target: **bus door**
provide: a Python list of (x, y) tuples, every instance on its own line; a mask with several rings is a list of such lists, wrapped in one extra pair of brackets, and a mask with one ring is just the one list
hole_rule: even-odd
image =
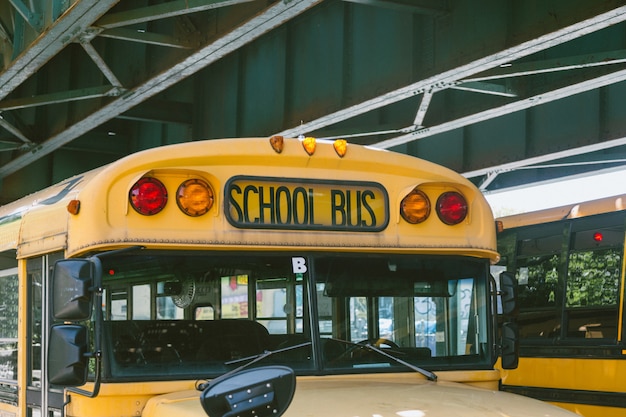
[(35, 258), (27, 259), (27, 297), (26, 322), (27, 330), (25, 347), (27, 345), (26, 356), (26, 417), (47, 417), (51, 416), (58, 417), (63, 416), (63, 409), (64, 397), (62, 388), (51, 386), (47, 381), (47, 344), (49, 329), (52, 324), (51, 315), (51, 308), (50, 281), (55, 260), (62, 259), (62, 253), (57, 253)]

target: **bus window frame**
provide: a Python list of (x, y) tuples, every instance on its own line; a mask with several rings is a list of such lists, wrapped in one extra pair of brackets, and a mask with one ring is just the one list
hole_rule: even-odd
[[(541, 224), (525, 226), (502, 232), (498, 237), (499, 240), (509, 239), (514, 236), (515, 243), (512, 252), (503, 253), (502, 260), (499, 265), (505, 264), (507, 269), (518, 274), (520, 259), (528, 259), (539, 254), (528, 255), (522, 252), (521, 242), (533, 238), (544, 238), (555, 235), (559, 230), (562, 237), (561, 252), (550, 252), (551, 255), (557, 255), (559, 260), (557, 288), (561, 292), (555, 295), (555, 305), (551, 307), (524, 307), (523, 294), (520, 303), (520, 317), (531, 311), (538, 314), (542, 311), (554, 313), (559, 332), (549, 337), (523, 337), (523, 322), (520, 326), (520, 336), (521, 356), (531, 356), (542, 355), (547, 346), (561, 345), (565, 351), (554, 349), (550, 355), (566, 355), (568, 351), (581, 353), (586, 352), (593, 357), (602, 353), (619, 356), (624, 345), (623, 330), (626, 325), (626, 318), (618, 316), (626, 307), (624, 279), (626, 224), (623, 213), (616, 212)], [(622, 258), (620, 271), (622, 275), (618, 284), (616, 305), (612, 306), (618, 315), (615, 321), (617, 337), (574, 337), (568, 334), (568, 324), (569, 316), (572, 311), (582, 311), (583, 307), (568, 307), (567, 302), (567, 286), (569, 282), (569, 261), (571, 252), (581, 252), (573, 248), (577, 233), (606, 227), (622, 227), (622, 241), (618, 244), (604, 246), (597, 250), (618, 248)], [(518, 292), (522, 294), (523, 283), (518, 283)], [(591, 306), (588, 310), (600, 309), (602, 306)]]

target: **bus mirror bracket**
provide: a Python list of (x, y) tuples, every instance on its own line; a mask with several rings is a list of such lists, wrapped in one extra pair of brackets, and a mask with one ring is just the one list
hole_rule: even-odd
[(215, 379), (207, 384), (200, 396), (200, 401), (204, 410), (209, 417), (224, 417), (238, 415), (254, 415), (260, 417), (279, 417), (286, 411), (290, 404), (295, 391), (295, 375), (292, 369), (284, 366), (266, 366), (259, 368), (230, 372)]
[(517, 282), (515, 277), (513, 273), (506, 271), (501, 273), (499, 277), (500, 281), (500, 293), (502, 309), (502, 314), (508, 316), (515, 315), (517, 308)]
[(505, 322), (502, 326), (501, 355), (502, 369), (514, 369), (518, 367), (519, 353), (519, 330), (517, 325), (512, 322)]

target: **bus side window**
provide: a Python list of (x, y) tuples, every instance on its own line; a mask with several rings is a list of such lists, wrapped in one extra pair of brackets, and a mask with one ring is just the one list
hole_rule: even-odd
[(150, 284), (142, 284), (140, 285), (134, 285), (132, 288), (132, 319), (139, 320), (143, 319), (148, 320), (151, 318), (151, 304), (152, 293)]
[(17, 267), (9, 270), (0, 271), (0, 303), (2, 308), (0, 308), (0, 351), (3, 353), (0, 356), (0, 388), (7, 393), (6, 395), (13, 400), (17, 401), (17, 379), (18, 375), (17, 370), (18, 330), (18, 282)]
[(128, 320), (128, 290), (125, 288), (111, 288), (107, 290), (108, 294), (107, 298), (109, 302), (107, 304), (109, 307), (108, 316), (110, 320)]
[(600, 229), (582, 230), (573, 234), (572, 247), (568, 257), (568, 265), (566, 297), (567, 336), (590, 339), (605, 338), (615, 339), (617, 335), (618, 308), (622, 257), (622, 250), (621, 243), (624, 233), (622, 227)]
[(547, 227), (542, 224), (541, 229), (529, 227), (526, 237), (521, 231), (517, 241), (517, 257), (515, 265), (516, 277), (519, 286), (518, 291), (519, 304), (523, 307), (518, 318), (521, 339), (538, 339), (556, 338), (560, 336), (561, 328), (561, 307), (563, 303), (563, 278), (560, 272), (563, 268), (563, 259), (561, 255), (564, 244), (564, 229), (562, 225)]

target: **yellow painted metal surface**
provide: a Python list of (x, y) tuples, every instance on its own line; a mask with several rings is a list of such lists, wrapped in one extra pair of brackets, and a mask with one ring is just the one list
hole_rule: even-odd
[[(209, 245), (224, 249), (258, 246), (292, 248), (307, 246), (320, 246), (338, 250), (388, 248), (399, 251), (420, 249), (423, 253), (449, 253), (497, 259), (494, 225), (489, 206), (474, 186), (455, 172), (431, 163), (401, 154), (350, 145), (344, 158), (338, 156), (331, 143), (319, 142), (314, 155), (308, 155), (297, 139), (286, 139), (283, 151), (279, 154), (271, 148), (268, 138), (255, 139), (217, 140), (181, 144), (152, 149), (126, 157), (104, 168), (71, 178), (45, 190), (0, 208), (0, 250), (17, 247), (19, 258), (65, 248), (68, 256), (99, 248), (112, 248), (135, 244), (159, 248), (200, 248)], [(228, 198), (224, 191), (226, 181), (244, 173), (264, 180), (266, 185), (286, 179), (305, 182), (312, 179), (326, 181), (344, 180), (376, 183), (387, 192), (389, 200), (388, 223), (382, 231), (365, 233), (352, 226), (343, 230), (311, 230), (305, 228), (273, 227), (250, 229), (233, 226), (228, 222), (224, 212)], [(402, 198), (416, 186), (429, 195), (432, 205), (443, 191), (459, 191), (468, 198), (469, 214), (460, 227), (443, 226), (433, 213), (430, 219), (418, 225), (410, 225), (400, 220), (399, 207)], [(142, 175), (159, 178), (168, 189), (170, 200), (162, 212), (152, 216), (144, 216), (134, 211), (127, 201), (130, 188)], [(215, 203), (208, 213), (199, 217), (191, 217), (183, 213), (174, 202), (177, 186), (189, 178), (199, 178), (208, 182), (215, 191)], [(79, 214), (68, 214), (67, 205), (73, 199), (80, 201)], [(372, 219), (365, 207), (361, 219), (349, 219), (356, 225), (358, 220), (371, 227)], [(351, 190), (354, 197), (365, 189), (356, 187)], [(352, 199), (352, 204), (371, 202), (364, 197), (361, 202)], [(285, 212), (287, 208), (273, 208)]]
[(626, 195), (618, 195), (595, 200), (535, 211), (528, 213), (518, 214), (499, 218), (505, 230), (517, 227), (563, 220), (583, 217), (598, 214), (626, 210)]
[[(296, 392), (293, 400), (284, 417), (352, 417), (356, 416), (409, 417), (448, 417), (452, 416), (475, 417), (570, 417), (571, 413), (538, 401), (497, 391), (481, 389), (449, 381), (429, 382), (416, 373), (400, 374), (353, 375), (333, 376), (305, 377), (298, 378)], [(198, 391), (185, 391), (159, 396), (149, 400), (143, 412), (143, 417), (199, 417), (205, 415), (200, 403)]]
[[(624, 384), (615, 381), (626, 381), (626, 360), (612, 359), (569, 358), (530, 358), (524, 357), (519, 360), (519, 368), (512, 370), (502, 370), (502, 385), (530, 387), (555, 388), (564, 390), (598, 392), (624, 393)], [(559, 406), (586, 417), (623, 417), (626, 413), (625, 408), (567, 403), (554, 403)]]
[[(107, 384), (103, 384), (98, 397), (90, 398), (76, 394), (71, 394), (71, 400), (66, 409), (67, 416), (91, 417), (109, 417), (138, 416), (142, 415), (147, 402), (151, 399), (165, 394), (172, 395), (171, 393), (186, 392), (193, 390), (195, 381), (165, 381), (163, 382), (143, 382)], [(93, 389), (92, 384), (83, 387), (89, 392)], [(197, 416), (203, 417), (202, 413)]]
[[(624, 388), (623, 384), (614, 384), (619, 380), (626, 381), (626, 361), (613, 359), (561, 358), (556, 359), (546, 358), (528, 358), (524, 357), (520, 359), (518, 370), (502, 370), (502, 384), (511, 385), (518, 385), (568, 389), (616, 392), (623, 392)], [(558, 361), (559, 365), (554, 367), (555, 361)]]
[[(282, 153), (275, 152), (267, 139), (239, 139), (189, 143), (149, 150), (126, 158), (107, 167), (80, 192), (81, 212), (69, 219), (68, 254), (75, 254), (90, 248), (118, 246), (133, 243), (159, 248), (197, 248), (209, 245), (225, 249), (258, 245), (266, 247), (289, 248), (317, 246), (340, 250), (385, 248), (408, 251), (418, 249), (425, 253), (449, 253), (497, 258), (494, 226), (489, 207), (480, 193), (473, 185), (452, 171), (425, 161), (399, 154), (352, 145), (343, 158), (338, 157), (331, 143), (319, 142), (314, 154), (309, 157), (298, 140), (286, 140)], [(364, 181), (381, 184), (389, 195), (389, 223), (382, 231), (365, 233), (355, 229), (338, 231), (267, 225), (254, 229), (232, 226), (223, 211), (229, 202), (224, 187), (229, 180), (243, 174), (263, 179), (268, 189), (273, 180), (278, 188), (284, 179), (295, 181)], [(127, 199), (130, 188), (141, 176), (151, 176), (162, 180), (171, 196), (182, 182), (190, 178), (200, 178), (209, 183), (215, 192), (215, 203), (209, 212), (199, 217), (190, 217), (181, 212), (173, 200), (160, 212), (152, 216), (142, 216), (129, 206)], [(400, 220), (399, 207), (402, 198), (416, 186), (429, 194), (433, 204), (443, 191), (461, 191), (467, 198), (470, 206), (469, 215), (460, 227), (443, 226), (434, 213), (429, 220), (415, 226)], [(273, 206), (269, 210), (286, 212), (289, 208)], [(371, 218), (362, 217), (365, 224), (371, 224)]]

